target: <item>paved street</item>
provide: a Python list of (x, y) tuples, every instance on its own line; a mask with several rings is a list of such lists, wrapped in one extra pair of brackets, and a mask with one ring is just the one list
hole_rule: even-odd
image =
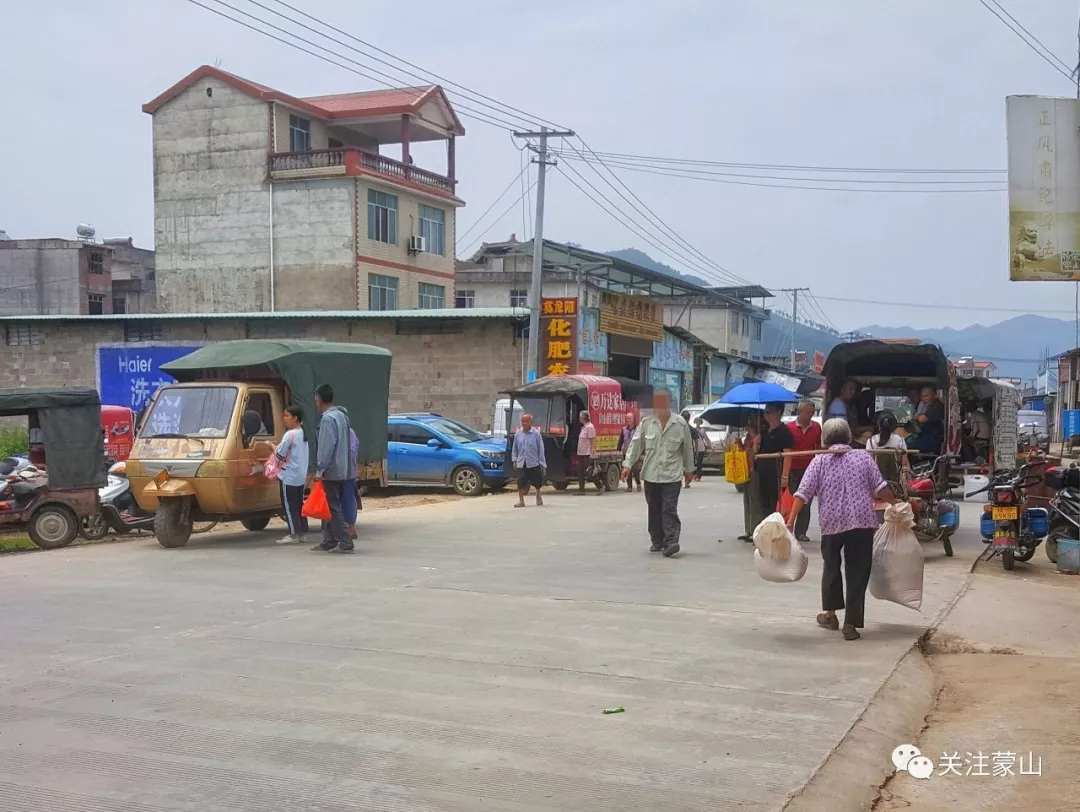
[[(281, 531), (196, 537), (184, 550), (166, 551), (151, 540), (0, 557), (0, 680), (0, 809), (15, 812), (134, 812), (138, 810), (370, 810), (374, 812), (721, 810), (779, 810), (835, 746), (920, 632), (955, 597), (979, 545), (969, 510), (954, 560), (929, 546), (923, 615), (870, 599), (864, 640), (852, 644), (815, 626), (821, 566), (814, 543), (807, 577), (791, 586), (765, 583), (753, 571), (751, 546), (735, 540), (741, 526), (741, 500), (727, 483), (714, 478), (683, 493), (684, 553), (673, 561), (648, 553), (640, 496), (549, 494), (547, 507), (513, 511), (509, 495), (366, 513), (356, 556), (340, 558), (272, 544)], [(600, 710), (620, 704), (627, 712), (604, 716)]]

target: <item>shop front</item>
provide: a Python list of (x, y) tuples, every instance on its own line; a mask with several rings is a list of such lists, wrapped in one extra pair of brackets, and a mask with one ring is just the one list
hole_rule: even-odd
[(653, 353), (649, 363), (649, 383), (654, 387), (665, 387), (672, 392), (674, 409), (681, 410), (683, 406), (692, 404), (693, 392), (694, 351), (690, 344), (665, 330), (662, 340), (653, 343)]
[(581, 374), (604, 375), (608, 374), (609, 340), (608, 335), (600, 330), (599, 321), (600, 321), (599, 310), (594, 308), (582, 308), (580, 312), (578, 339), (578, 370)]
[(611, 376), (633, 379), (644, 383), (649, 381), (648, 372), (649, 362), (654, 353), (654, 343), (663, 341), (664, 333), (661, 305), (647, 298), (608, 291), (601, 291), (598, 319), (598, 331), (608, 337), (607, 373)]

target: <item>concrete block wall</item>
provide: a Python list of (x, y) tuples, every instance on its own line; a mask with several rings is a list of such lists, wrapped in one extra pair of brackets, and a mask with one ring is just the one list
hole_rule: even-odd
[(84, 312), (84, 300), (80, 283), (80, 246), (72, 241), (60, 240), (14, 240), (0, 242), (0, 315), (78, 314)]
[[(249, 330), (272, 329), (276, 336), (371, 344), (389, 349), (393, 354), (390, 400), (391, 412), (435, 411), (489, 431), (493, 404), (499, 392), (521, 382), (522, 340), (515, 340), (511, 320), (480, 319), (461, 322), (461, 333), (397, 335), (395, 320), (299, 319), (250, 320), (228, 318), (167, 320), (160, 322), (164, 338), (156, 343), (198, 343), (248, 338)], [(5, 348), (0, 357), (0, 388), (34, 386), (97, 386), (97, 346), (124, 343), (124, 320), (106, 320), (35, 323), (41, 333), (41, 344)], [(0, 335), (4, 325), (0, 318)]]
[(171, 100), (153, 115), (156, 265), (161, 310), (168, 312), (269, 311), (269, 189), (265, 182), (270, 134), (269, 104), (251, 98), (216, 79), (204, 79)]

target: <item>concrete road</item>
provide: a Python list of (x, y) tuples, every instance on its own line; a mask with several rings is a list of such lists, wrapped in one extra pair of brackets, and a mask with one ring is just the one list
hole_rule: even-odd
[[(821, 565), (814, 543), (809, 574), (799, 584), (766, 584), (753, 571), (751, 546), (737, 540), (742, 501), (724, 481), (714, 478), (683, 492), (683, 555), (671, 560), (647, 552), (642, 498), (633, 494), (550, 494), (545, 508), (514, 509), (508, 494), (363, 515), (358, 555), (332, 556), (272, 543), (281, 530), (196, 537), (184, 550), (164, 550), (151, 540), (0, 558), (0, 809), (10, 812), (133, 812), (137, 810), (383, 812), (776, 810), (808, 780), (926, 625), (954, 598), (980, 545), (973, 530), (962, 531), (954, 560), (929, 547), (923, 614), (871, 600), (864, 639), (852, 644), (815, 626)], [(626, 713), (603, 716), (601, 709), (622, 705)]]

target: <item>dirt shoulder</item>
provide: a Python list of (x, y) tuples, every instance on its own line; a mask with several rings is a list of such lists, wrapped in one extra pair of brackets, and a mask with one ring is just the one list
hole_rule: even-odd
[(1003, 572), (999, 561), (979, 562), (969, 590), (923, 647), (941, 687), (937, 702), (915, 744), (935, 765), (933, 777), (921, 781), (902, 771), (888, 779), (874, 808), (878, 812), (912, 809), (921, 812), (952, 812), (956, 810), (1070, 812), (1080, 809), (1080, 785), (1075, 774), (1080, 761), (1080, 713), (1076, 712), (1080, 681), (1080, 577), (1060, 576), (1042, 555), (1011, 573)]

